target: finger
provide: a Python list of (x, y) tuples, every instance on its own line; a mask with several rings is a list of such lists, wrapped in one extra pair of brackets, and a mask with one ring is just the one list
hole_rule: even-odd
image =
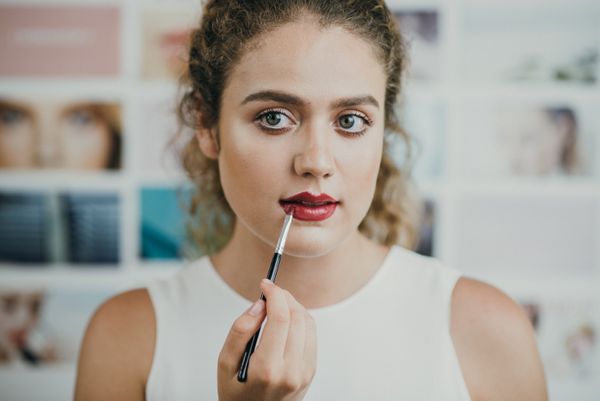
[(290, 366), (302, 367), (304, 363), (304, 354), (306, 331), (306, 312), (304, 308), (289, 292), (285, 291), (286, 299), (290, 308), (290, 325), (284, 353), (284, 359), (290, 363)]
[(219, 358), (219, 367), (229, 375), (236, 375), (239, 368), (241, 359), (247, 344), (251, 337), (256, 333), (265, 317), (265, 302), (262, 300), (258, 300), (242, 315), (234, 321), (223, 346)]
[(256, 352), (260, 357), (268, 359), (273, 358), (283, 358), (290, 322), (290, 313), (288, 304), (283, 290), (268, 280), (264, 279), (261, 283), (261, 288), (267, 300), (266, 304), (267, 316), (265, 325)]
[(306, 331), (304, 349), (304, 355), (305, 365), (307, 369), (306, 374), (312, 378), (313, 377), (316, 369), (317, 359), (317, 329), (314, 317), (307, 312), (306, 315)]

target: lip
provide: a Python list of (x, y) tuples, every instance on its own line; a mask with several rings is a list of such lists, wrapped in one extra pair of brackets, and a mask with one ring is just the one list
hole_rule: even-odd
[(302, 192), (287, 198), (280, 200), (280, 205), (284, 210), (288, 214), (292, 213), (296, 219), (306, 221), (322, 221), (332, 216), (340, 202), (327, 194), (320, 194), (316, 195), (308, 192)]

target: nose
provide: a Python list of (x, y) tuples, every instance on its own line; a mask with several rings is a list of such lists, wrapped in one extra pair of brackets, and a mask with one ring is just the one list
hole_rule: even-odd
[[(42, 167), (57, 167), (57, 161), (58, 151), (56, 142), (52, 135), (48, 135), (48, 133), (41, 133), (38, 139), (37, 156), (38, 164)], [(47, 129), (51, 129), (51, 127), (46, 128), (42, 128), (42, 130)]]
[(326, 178), (334, 175), (335, 166), (335, 162), (333, 154), (331, 141), (333, 136), (327, 129), (308, 128), (301, 133), (302, 141), (301, 148), (294, 158), (294, 170), (299, 176), (306, 177)]

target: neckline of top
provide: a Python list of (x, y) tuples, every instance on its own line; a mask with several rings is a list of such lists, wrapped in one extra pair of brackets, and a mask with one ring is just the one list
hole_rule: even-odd
[[(356, 302), (367, 294), (382, 278), (389, 269), (392, 264), (392, 260), (397, 259), (392, 256), (398, 254), (403, 250), (399, 245), (395, 245), (390, 248), (376, 272), (371, 276), (367, 282), (351, 295), (333, 304), (317, 308), (307, 309), (308, 312), (315, 317), (329, 314), (346, 307)], [(201, 257), (201, 264), (205, 264), (206, 270), (208, 270), (214, 281), (221, 289), (234, 299), (236, 303), (240, 304), (240, 308), (248, 308), (252, 303), (241, 295), (228, 285), (225, 281), (219, 274), (208, 256)]]

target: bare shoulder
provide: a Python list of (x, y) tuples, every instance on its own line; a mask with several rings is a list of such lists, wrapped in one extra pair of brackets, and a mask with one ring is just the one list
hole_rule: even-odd
[(155, 319), (152, 304), (146, 289), (135, 289), (112, 297), (100, 306), (95, 312), (88, 325), (80, 351), (75, 392), (75, 399), (88, 401), (101, 400), (144, 400), (146, 380), (150, 371), (153, 356), (155, 339)]
[(523, 308), (503, 292), (493, 286), (477, 280), (461, 277), (457, 283), (452, 296), (451, 317), (451, 334), (463, 375), (473, 401), (493, 401), (497, 400), (526, 401), (542, 401), (547, 400), (546, 382), (536, 343), (534, 330)]

